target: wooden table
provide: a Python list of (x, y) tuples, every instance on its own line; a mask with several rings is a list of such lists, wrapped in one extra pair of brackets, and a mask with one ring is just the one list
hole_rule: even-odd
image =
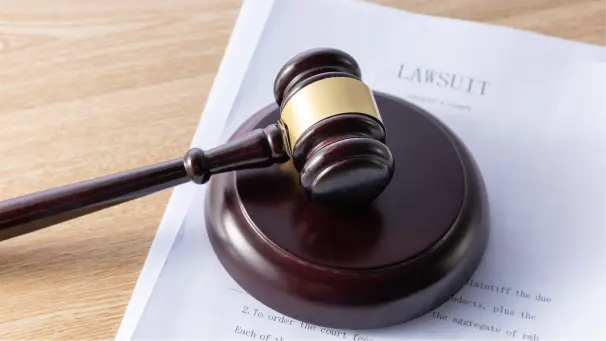
[[(80, 1), (72, 0), (4, 0), (0, 7), (0, 200), (68, 183), (137, 167), (181, 156), (190, 143), (241, 3), (234, 0), (157, 0), (135, 1), (109, 0)], [(103, 339), (114, 338), (171, 191), (166, 191), (33, 234), (0, 243), (0, 339)], [(444, 1), (422, 0), (381, 0), (376, 2), (423, 13), (501, 24), (591, 43), (605, 44), (605, 0), (458, 0)]]

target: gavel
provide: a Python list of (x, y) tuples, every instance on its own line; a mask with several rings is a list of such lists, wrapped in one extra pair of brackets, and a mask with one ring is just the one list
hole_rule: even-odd
[(274, 96), (281, 115), (278, 121), (262, 129), (255, 129), (238, 139), (205, 151), (198, 148), (189, 149), (183, 157), (160, 163), (26, 195), (0, 202), (0, 241), (12, 238), (189, 182), (204, 185), (216, 174), (246, 169), (266, 167), (291, 161), (299, 177), (300, 188), (305, 198), (319, 205), (352, 207), (372, 202), (390, 184), (394, 171), (394, 158), (385, 143), (386, 130), (371, 90), (362, 82), (360, 67), (351, 55), (336, 49), (313, 49), (293, 57), (279, 70), (274, 83)]
[[(286, 62), (276, 75), (273, 90), (275, 101), (246, 119), (223, 145), (204, 151), (198, 148), (189, 149), (182, 158), (0, 202), (0, 240), (17, 236), (188, 182), (209, 185), (204, 205), (193, 203), (194, 209), (205, 209), (204, 224), (210, 244), (219, 262), (240, 287), (264, 305), (293, 319), (333, 328), (360, 329), (383, 327), (411, 320), (429, 312), (447, 301), (465, 285), (480, 263), (488, 242), (490, 214), (485, 185), (479, 168), (465, 144), (449, 127), (427, 111), (396, 96), (372, 90), (363, 83), (359, 65), (350, 55), (340, 50), (323, 48), (305, 51)], [(386, 125), (393, 132), (386, 142)], [(395, 170), (395, 160), (404, 165)]]

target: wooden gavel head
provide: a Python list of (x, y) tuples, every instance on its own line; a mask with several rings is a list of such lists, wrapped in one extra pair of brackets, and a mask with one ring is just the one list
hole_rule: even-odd
[(275, 101), (280, 107), (281, 118), (278, 125), (282, 131), (284, 148), (292, 160), (294, 167), (300, 174), (300, 185), (304, 193), (311, 201), (329, 206), (342, 205), (348, 206), (368, 203), (382, 193), (393, 177), (394, 160), (389, 149), (385, 144), (386, 132), (371, 89), (361, 81), (361, 72), (358, 64), (349, 54), (335, 49), (313, 49), (297, 55), (287, 62), (277, 74), (274, 86)]

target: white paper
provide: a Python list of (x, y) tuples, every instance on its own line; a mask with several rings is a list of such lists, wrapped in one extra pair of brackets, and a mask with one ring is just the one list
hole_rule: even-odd
[[(606, 124), (604, 48), (505, 28), (414, 14), (361, 2), (308, 0), (304, 1), (258, 1), (244, 3), (257, 16), (269, 15), (250, 57), (245, 75), (230, 81), (237, 97), (220, 108), (227, 125), (217, 143), (223, 141), (241, 122), (273, 100), (272, 89), (275, 74), (290, 57), (311, 47), (337, 47), (353, 55), (360, 62), (365, 82), (375, 89), (402, 97), (428, 110), (458, 134), (475, 157), (486, 181), (493, 219), (489, 248), (473, 280), (495, 290), (482, 290), (470, 285), (433, 313), (397, 327), (368, 331), (337, 331), (347, 333), (343, 339), (353, 340), (357, 332), (373, 340), (464, 339), (515, 339), (547, 340), (562, 339), (587, 340), (604, 338), (605, 269), (604, 236), (606, 229)], [(318, 327), (314, 330), (302, 329), (299, 321), (288, 325), (271, 321), (268, 316), (280, 315), (250, 297), (226, 273), (211, 250), (204, 226), (204, 188), (197, 188), (190, 209), (174, 241), (134, 333), (124, 334), (127, 339), (194, 339), (262, 340), (270, 333), (276, 341), (336, 338)], [(474, 92), (439, 86), (436, 79), (441, 71), (474, 80)], [(463, 321), (472, 321), (500, 332), (481, 330), (473, 325), (467, 327)], [(254, 338), (235, 333), (236, 328), (255, 331)], [(262, 311), (263, 317), (242, 314), (244, 309)], [(501, 307), (515, 312), (513, 316), (494, 313)], [(432, 84), (425, 81), (432, 75), (436, 76)], [(436, 311), (447, 318), (436, 319)], [(520, 290), (531, 297), (522, 299)], [(207, 125), (200, 128), (218, 130)]]

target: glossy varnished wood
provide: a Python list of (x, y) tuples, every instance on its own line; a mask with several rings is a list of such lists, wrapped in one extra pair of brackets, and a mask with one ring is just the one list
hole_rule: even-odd
[(167, 162), (122, 173), (89, 180), (11, 199), (0, 202), (0, 241), (19, 236), (69, 220), (141, 197), (188, 181), (182, 159)]
[(358, 63), (350, 55), (343, 51), (327, 48), (312, 49), (314, 50), (303, 51), (298, 55), (289, 60), (279, 71), (274, 82), (274, 97), (277, 104), (281, 106), (299, 90), (307, 85), (311, 82), (336, 74), (341, 76), (352, 77), (358, 79), (362, 78), (362, 73)]
[[(292, 163), (296, 171), (300, 172), (300, 188), (305, 197), (312, 201), (328, 207), (342, 207), (363, 206), (372, 201), (381, 194), (392, 178), (395, 165), (392, 154), (385, 143), (388, 128), (379, 120), (361, 112), (348, 112), (333, 113), (337, 115), (319, 120), (300, 135), (296, 141), (289, 141), (292, 151)], [(291, 98), (300, 91), (314, 83), (330, 78), (350, 78), (363, 82), (361, 70), (356, 60), (344, 51), (332, 48), (315, 48), (300, 53), (286, 62), (276, 75), (274, 83), (274, 98), (281, 112)], [(309, 103), (308, 107), (313, 107), (314, 103)]]
[[(483, 181), (472, 158), (458, 139), (438, 121), (418, 108), (396, 98), (378, 92), (377, 101), (386, 125), (394, 131), (387, 144), (398, 163), (393, 179), (382, 194), (370, 205), (357, 209), (334, 210), (309, 202), (303, 195), (292, 163), (261, 169), (241, 171), (219, 176), (211, 180), (207, 210), (207, 226), (212, 245), (224, 267), (246, 291), (271, 308), (296, 319), (324, 326), (343, 328), (373, 328), (403, 322), (418, 316), (441, 304), (462, 287), (479, 263), (487, 242), (489, 213)], [(247, 123), (234, 137), (272, 121), (278, 114), (276, 106), (265, 109)]]
[(300, 173), (300, 188), (306, 198), (323, 206), (335, 208), (343, 207), (364, 206), (373, 200), (385, 190), (392, 178), (396, 164), (390, 150), (385, 144), (385, 130), (376, 120), (365, 115), (354, 113), (345, 113), (325, 119), (317, 123), (301, 136), (296, 145), (292, 159), (293, 168)]
[[(77, 1), (73, 0), (39, 1), (0, 1), (0, 73), (2, 77), (0, 96), (0, 120), (2, 124), (0, 143), (0, 200), (84, 179), (92, 178), (170, 159), (180, 155), (188, 147), (218, 67), (241, 1), (217, 0)], [(114, 338), (153, 239), (171, 191), (167, 190), (56, 226), (51, 230), (27, 235), (0, 243), (0, 273), (3, 280), (0, 290), (0, 339), (17, 340), (93, 340)], [(371, 0), (411, 11), (504, 25), (586, 42), (605, 44), (604, 1), (584, 0), (545, 1), (459, 0), (444, 1), (422, 0)]]

